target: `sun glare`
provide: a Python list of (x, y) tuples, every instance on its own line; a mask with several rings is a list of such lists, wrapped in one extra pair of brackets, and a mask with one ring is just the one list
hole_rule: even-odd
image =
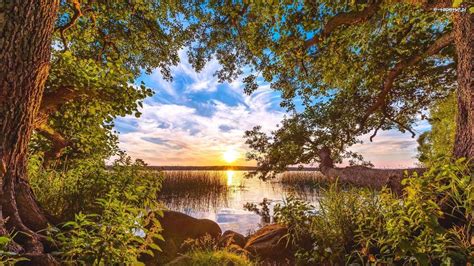
[(232, 149), (229, 149), (223, 153), (223, 158), (227, 163), (231, 163), (235, 161), (239, 156), (238, 152)]

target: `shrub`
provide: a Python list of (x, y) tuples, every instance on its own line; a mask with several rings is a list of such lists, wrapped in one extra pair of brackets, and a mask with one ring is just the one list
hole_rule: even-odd
[(31, 181), (33, 189), (42, 205), (60, 221), (64, 221), (59, 226), (50, 228), (49, 232), (53, 242), (57, 244), (57, 256), (66, 263), (79, 262), (90, 264), (136, 263), (139, 255), (144, 252), (151, 253), (151, 249), (158, 249), (152, 239), (157, 238), (161, 239), (159, 222), (154, 215), (159, 214), (162, 207), (156, 198), (161, 187), (161, 175), (154, 171), (148, 171), (143, 161), (139, 160), (133, 161), (122, 152), (109, 169), (103, 163), (84, 160), (75, 163), (70, 169), (56, 170), (46, 170), (41, 167), (41, 160), (33, 160), (30, 164)]
[(151, 212), (150, 215), (144, 213), (144, 209), (136, 207), (137, 195), (125, 194), (126, 200), (119, 200), (120, 196), (118, 192), (112, 191), (103, 199), (98, 199), (97, 203), (102, 210), (100, 214), (76, 214), (75, 219), (64, 224), (61, 229), (54, 234), (54, 238), (59, 245), (61, 251), (59, 255), (64, 263), (78, 263), (78, 262), (95, 265), (121, 263), (131, 264), (138, 263), (138, 258), (141, 253), (147, 253), (153, 255), (150, 249), (160, 249), (154, 242), (154, 238), (163, 239), (159, 233), (161, 229), (155, 216), (155, 212)]
[(218, 266), (222, 265), (245, 266), (249, 266), (253, 264), (247, 259), (243, 256), (223, 250), (216, 251), (194, 251), (185, 255), (181, 260), (171, 265), (175, 265), (204, 266)]
[(161, 189), (162, 177), (161, 173), (154, 171), (148, 170), (145, 163), (141, 160), (132, 161), (130, 157), (126, 156), (124, 153), (120, 153), (118, 157), (109, 169), (103, 163), (92, 160), (80, 160), (63, 169), (44, 169), (40, 158), (36, 157), (31, 159), (29, 165), (29, 174), (31, 186), (38, 200), (45, 209), (59, 221), (68, 221), (74, 219), (75, 215), (80, 212), (87, 214), (96, 213), (100, 212), (100, 207), (97, 203), (97, 198), (105, 198), (108, 193), (113, 190), (119, 192), (118, 196), (120, 200), (125, 200), (125, 194), (135, 195), (139, 198), (133, 203), (138, 207), (145, 207), (156, 203), (158, 193)]
[(290, 197), (286, 204), (275, 208), (275, 217), (277, 221), (288, 226), (292, 245), (297, 248), (296, 257), (301, 264), (314, 263), (319, 264), (332, 263), (341, 264), (346, 263), (417, 264), (424, 265), (433, 264), (462, 265), (473, 262), (474, 247), (470, 243), (472, 236), (472, 214), (474, 202), (474, 192), (471, 173), (467, 162), (462, 159), (448, 164), (442, 160), (436, 163), (422, 176), (414, 175), (405, 179), (404, 197), (398, 198), (387, 189), (377, 192), (361, 189), (353, 189), (342, 190), (335, 183), (327, 190), (323, 190), (317, 208)]
[(416, 174), (404, 180), (405, 187), (403, 200), (399, 200), (387, 191), (382, 192), (375, 210), (367, 211), (363, 210), (357, 217), (358, 228), (356, 233), (358, 243), (362, 248), (357, 253), (363, 257), (382, 262), (390, 263), (396, 261), (408, 263), (413, 262), (421, 264), (466, 264), (468, 259), (472, 260), (473, 247), (466, 244), (472, 236), (471, 224), (474, 199), (474, 188), (472, 182), (472, 174), (466, 161), (461, 159), (451, 163), (445, 163), (445, 160), (434, 162), (431, 168), (420, 177)]

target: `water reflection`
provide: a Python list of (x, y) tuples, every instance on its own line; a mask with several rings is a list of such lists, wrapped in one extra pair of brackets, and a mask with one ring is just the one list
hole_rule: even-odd
[(233, 178), (235, 173), (233, 170), (228, 170), (226, 171), (227, 175), (227, 186), (232, 186), (233, 182)]
[(261, 220), (257, 214), (244, 210), (243, 206), (247, 203), (253, 203), (258, 204), (265, 198), (268, 198), (270, 210), (271, 214), (275, 205), (282, 202), (290, 193), (310, 201), (314, 201), (317, 197), (317, 193), (312, 189), (303, 189), (303, 186), (299, 185), (291, 186), (287, 179), (269, 181), (265, 182), (257, 178), (244, 178), (245, 172), (241, 171), (228, 170), (226, 171), (179, 171), (165, 172), (165, 178), (160, 198), (169, 209), (180, 211), (188, 214), (197, 218), (207, 218), (215, 221), (221, 226), (222, 230), (233, 230), (244, 234), (257, 228)]

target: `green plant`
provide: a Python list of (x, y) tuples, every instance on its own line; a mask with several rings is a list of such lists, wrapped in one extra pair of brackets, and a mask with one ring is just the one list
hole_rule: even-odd
[(13, 238), (13, 236), (12, 236), (8, 234), (4, 235), (0, 235), (0, 265), (15, 265), (16, 263), (24, 261), (28, 261), (28, 259), (23, 257), (19, 254), (16, 252), (10, 251), (12, 250), (11, 246), (14, 245)]
[[(198, 210), (206, 210), (210, 207), (217, 206), (219, 203), (227, 200), (228, 194), (230, 192), (230, 188), (227, 184), (227, 177), (226, 172), (220, 171), (190, 171), (185, 170), (181, 171), (163, 171), (163, 177), (162, 188), (159, 197), (167, 206), (175, 210), (181, 210), (187, 208), (192, 208)], [(203, 206), (202, 202), (207, 202), (210, 204), (203, 204), (206, 206)], [(188, 199), (185, 201), (181, 200), (184, 198)]]
[(250, 266), (254, 264), (245, 257), (228, 251), (222, 250), (217, 251), (195, 251), (187, 254), (183, 256), (181, 260), (174, 263), (171, 265), (175, 265), (204, 266), (232, 265), (235, 266)]
[(29, 166), (29, 173), (31, 186), (38, 200), (47, 211), (59, 221), (64, 222), (74, 219), (75, 215), (80, 212), (86, 214), (97, 213), (100, 211), (99, 207), (96, 203), (96, 198), (104, 198), (109, 192), (113, 190), (122, 192), (117, 196), (123, 201), (126, 193), (135, 195), (139, 198), (135, 201), (138, 207), (143, 207), (154, 204), (157, 200), (157, 195), (161, 188), (162, 176), (160, 172), (147, 170), (145, 163), (141, 160), (133, 160), (120, 151), (117, 158), (113, 163), (111, 167), (107, 168), (104, 164), (102, 160), (97, 161), (95, 157), (74, 162), (64, 169), (47, 169), (43, 168), (41, 157), (36, 156), (30, 159)]
[(257, 204), (248, 202), (244, 204), (243, 208), (246, 210), (253, 212), (261, 217), (262, 224), (264, 225), (270, 223), (272, 218), (270, 212), (270, 208), (271, 200), (264, 198), (263, 201)]
[(454, 265), (463, 265), (473, 261), (474, 248), (471, 243), (473, 237), (472, 228), (474, 197), (473, 177), (467, 161), (463, 159), (447, 163), (445, 158), (432, 163), (432, 167), (421, 176), (415, 174), (402, 181), (405, 186), (403, 196), (399, 198), (387, 189), (377, 192), (364, 189), (341, 189), (336, 183), (321, 192), (321, 197), (315, 208), (296, 198), (289, 198), (285, 204), (275, 208), (275, 219), (288, 227), (292, 246), (296, 248), (296, 258), (301, 264), (312, 263), (320, 264), (329, 263), (343, 264), (348, 263), (414, 264), (425, 265), (433, 264)]
[(363, 211), (357, 218), (358, 227), (357, 234), (357, 240), (362, 248), (358, 255), (366, 256), (371, 255), (379, 262), (415, 262), (423, 265), (445, 263), (465, 264), (473, 251), (473, 247), (466, 244), (472, 236), (472, 210), (474, 202), (472, 179), (468, 163), (464, 158), (447, 164), (444, 158), (432, 163), (432, 167), (420, 177), (416, 174), (403, 180), (405, 186), (403, 199), (399, 200), (387, 191), (382, 192), (377, 203), (377, 210)]
[(138, 258), (141, 253), (147, 253), (153, 255), (151, 249), (161, 250), (154, 242), (155, 239), (164, 240), (160, 234), (161, 228), (156, 216), (161, 211), (156, 207), (150, 210), (149, 214), (144, 208), (135, 207), (139, 196), (126, 193), (122, 195), (113, 189), (102, 199), (98, 199), (97, 203), (101, 210), (100, 214), (76, 214), (74, 220), (66, 223), (62, 226), (61, 231), (57, 231), (52, 235), (59, 245), (60, 250), (59, 257), (66, 263), (78, 262), (95, 265), (108, 265), (116, 263), (122, 263), (131, 264), (138, 263)]

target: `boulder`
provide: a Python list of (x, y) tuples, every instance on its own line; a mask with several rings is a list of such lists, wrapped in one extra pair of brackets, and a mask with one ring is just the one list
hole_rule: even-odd
[(271, 224), (273, 225), (268, 225), (260, 229), (252, 235), (248, 237), (248, 240), (244, 248), (246, 250), (255, 257), (262, 259), (280, 260), (290, 258), (291, 254), (288, 243), (288, 229), (284, 226), (276, 224)]
[(218, 243), (220, 247), (224, 248), (229, 246), (232, 245), (236, 245), (242, 248), (244, 247), (246, 242), (246, 238), (241, 234), (238, 233), (231, 230), (226, 230), (219, 239)]
[(144, 255), (142, 256), (141, 261), (148, 265), (160, 265), (177, 257), (180, 252), (182, 252), (181, 247), (185, 240), (190, 239), (198, 239), (208, 235), (217, 240), (218, 240), (222, 232), (218, 224), (211, 220), (207, 219), (198, 219), (182, 213), (174, 211), (164, 211), (164, 215), (158, 219), (163, 230), (161, 233), (166, 242), (156, 240), (156, 244), (163, 250), (162, 252), (152, 251), (156, 256)]

